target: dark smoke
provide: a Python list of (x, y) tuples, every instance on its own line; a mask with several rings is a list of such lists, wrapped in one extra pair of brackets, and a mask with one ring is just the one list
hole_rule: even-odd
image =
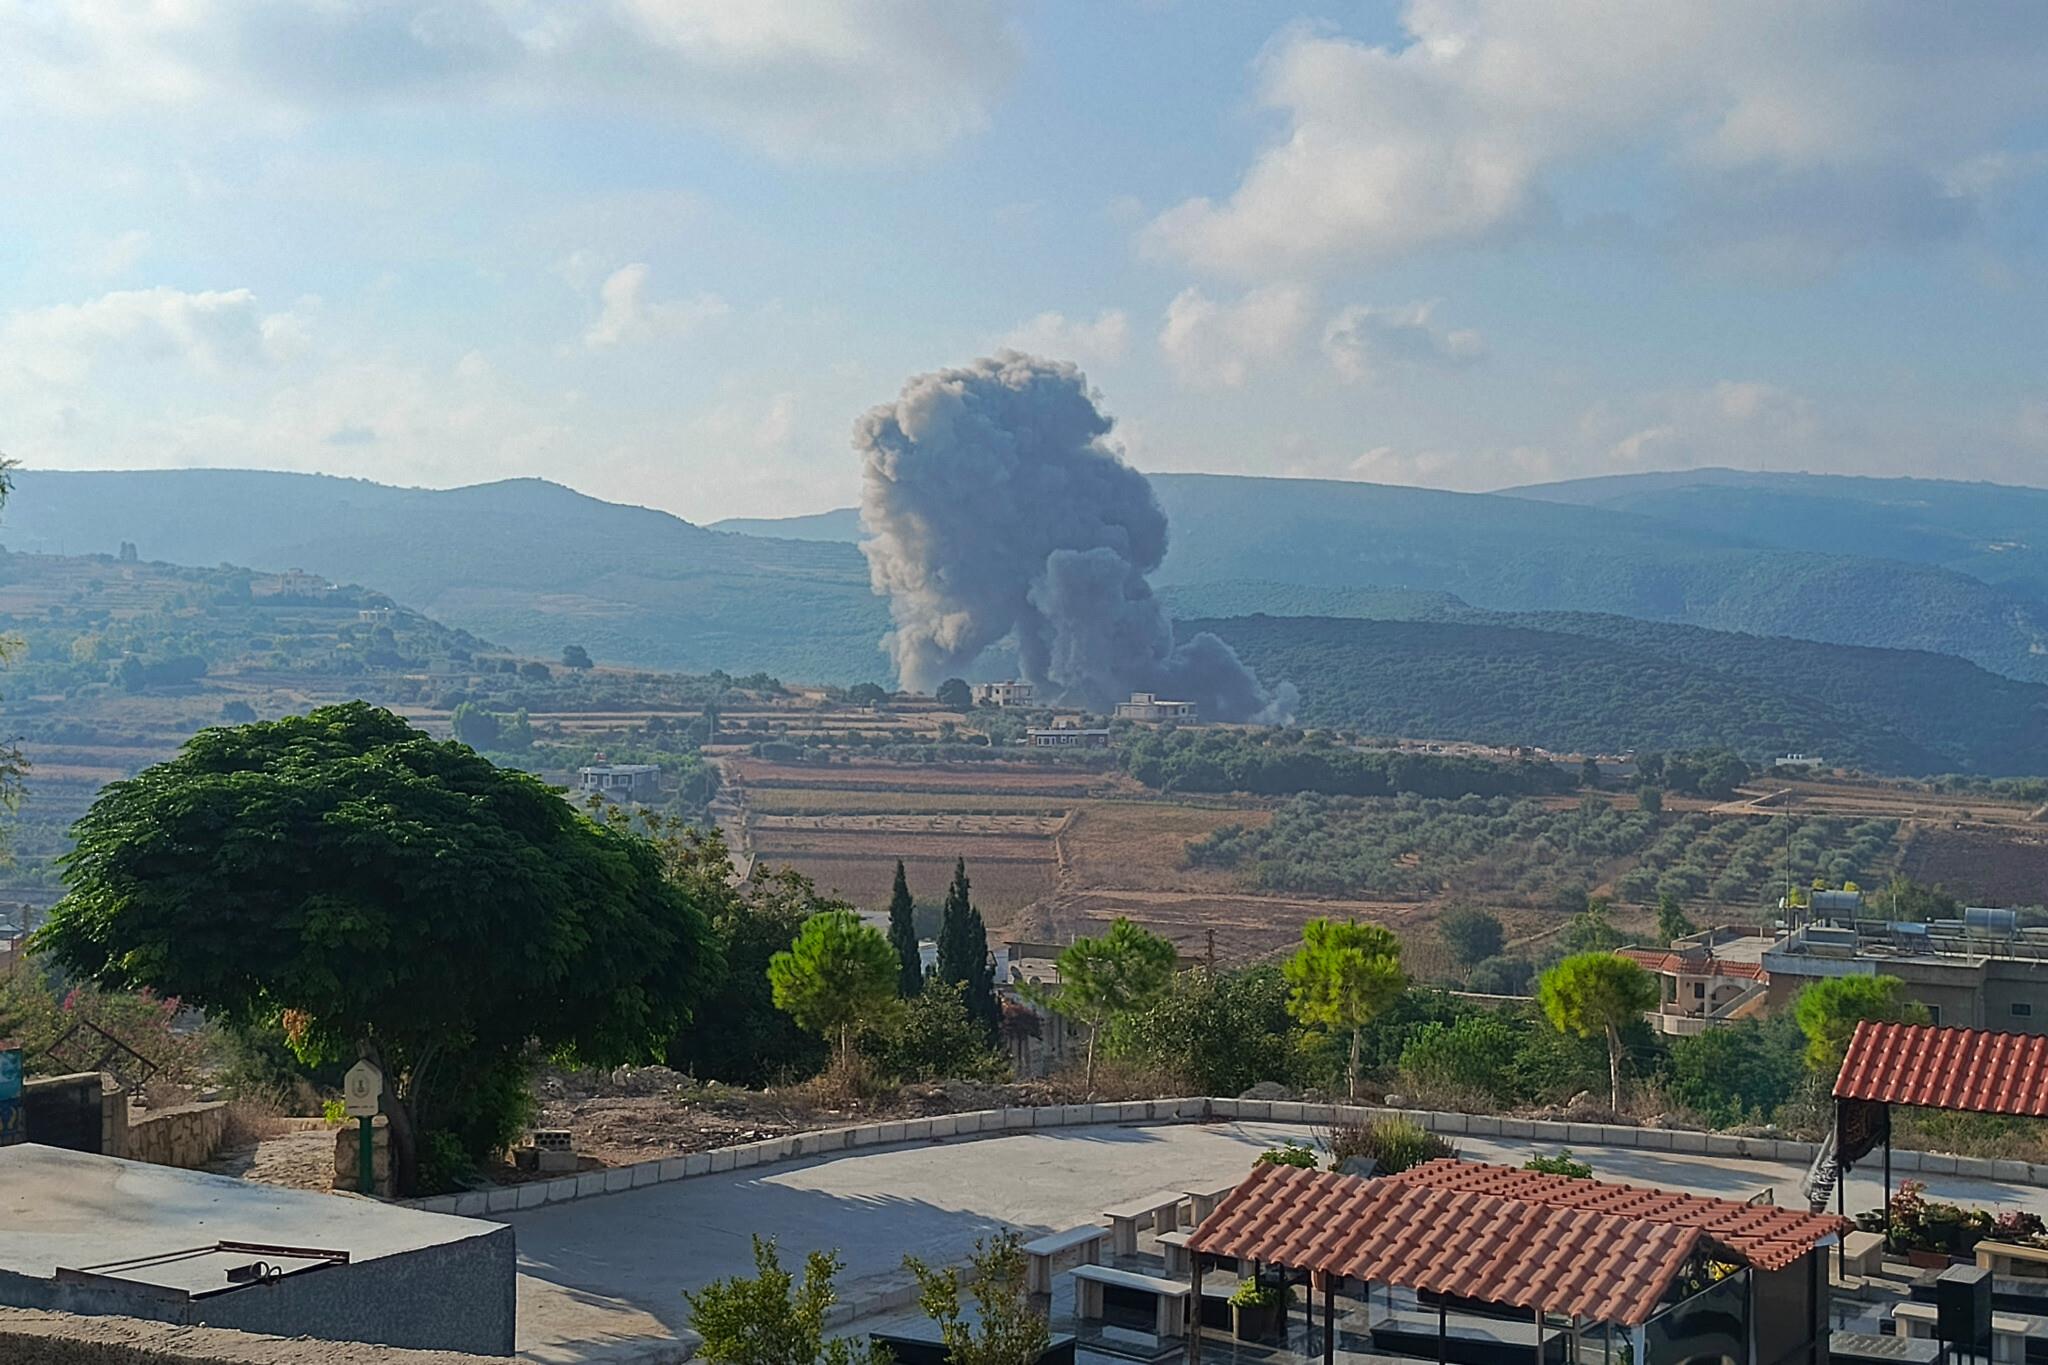
[(894, 403), (874, 408), (857, 423), (855, 442), (864, 462), (862, 517), (874, 590), (889, 598), (894, 629), (889, 641), (904, 686), (924, 690), (966, 669), (989, 647), (1013, 636), (1023, 677), (1069, 701), (1102, 711), (1137, 689), (1195, 702), (1206, 719), (1283, 721), (1291, 717), (1293, 687), (1266, 690), (1223, 641), (1206, 632), (1176, 646), (1169, 619), (1146, 580), (1167, 552), (1167, 523), (1147, 481), (1104, 442), (1111, 426), (1075, 365), (1004, 352), (968, 366), (914, 377)]

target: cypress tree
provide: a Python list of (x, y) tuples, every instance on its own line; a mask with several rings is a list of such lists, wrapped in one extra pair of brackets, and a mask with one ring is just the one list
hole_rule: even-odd
[(904, 863), (899, 859), (896, 864), (893, 890), (889, 910), (889, 940), (899, 960), (898, 993), (905, 1000), (921, 992), (923, 981), (921, 957), (915, 925), (915, 904), (908, 887)]
[(970, 884), (963, 859), (956, 860), (956, 870), (946, 896), (938, 940), (937, 975), (941, 981), (965, 983), (965, 1006), (993, 1039), (1000, 1020), (1000, 1007), (996, 1000), (994, 963), (988, 947), (984, 921), (970, 899)]

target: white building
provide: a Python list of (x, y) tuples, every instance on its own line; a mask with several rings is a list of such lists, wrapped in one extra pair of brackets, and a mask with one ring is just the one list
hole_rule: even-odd
[(614, 801), (650, 802), (658, 798), (660, 791), (660, 766), (652, 764), (605, 764), (580, 767), (578, 771), (578, 789), (587, 794), (595, 794)]
[(1051, 727), (1031, 727), (1026, 730), (1026, 743), (1031, 747), (1039, 749), (1069, 749), (1082, 748), (1105, 749), (1110, 747), (1111, 732), (1106, 728), (1083, 727), (1078, 717), (1057, 717)]
[(1116, 704), (1115, 718), (1143, 723), (1190, 722), (1196, 720), (1196, 706), (1192, 702), (1161, 699), (1149, 692), (1134, 692), (1128, 702)]
[(972, 693), (974, 704), (1000, 707), (1029, 707), (1035, 703), (1035, 685), (1024, 681), (978, 683), (973, 686)]

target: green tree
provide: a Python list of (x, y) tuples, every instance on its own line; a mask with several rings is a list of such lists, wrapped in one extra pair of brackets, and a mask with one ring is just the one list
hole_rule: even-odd
[(826, 1339), (826, 1315), (838, 1297), (831, 1281), (843, 1264), (836, 1252), (814, 1252), (807, 1258), (802, 1285), (781, 1266), (774, 1241), (755, 1235), (752, 1241), (757, 1275), (716, 1281), (695, 1292), (685, 1291), (692, 1329), (702, 1340), (695, 1354), (713, 1365), (888, 1365), (892, 1358), (883, 1346), (847, 1335)]
[(1795, 1002), (1794, 1016), (1806, 1041), (1804, 1059), (1808, 1069), (1824, 1080), (1831, 1081), (1840, 1067), (1845, 1051), (1858, 1023), (1865, 1021), (1923, 1023), (1929, 1018), (1924, 1006), (1904, 996), (1905, 984), (1899, 977), (1881, 975), (1826, 978), (1803, 990)]
[(1801, 1075), (1801, 1035), (1792, 1020), (1779, 1017), (1766, 1021), (1744, 1020), (1673, 1040), (1667, 1061), (1664, 1088), (1669, 1098), (1718, 1126), (1751, 1120), (1760, 1122), (1795, 1094)]
[(494, 748), (497, 743), (501, 727), (500, 717), (473, 702), (466, 701), (459, 704), (452, 714), (453, 735), (456, 739), (474, 749), (483, 750)]
[(1639, 789), (1637, 795), (1637, 803), (1639, 811), (1651, 815), (1661, 815), (1663, 808), (1663, 792), (1655, 786), (1644, 786)]
[(1610, 919), (1608, 901), (1596, 898), (1588, 901), (1585, 909), (1571, 920), (1561, 938), (1561, 944), (1568, 955), (1576, 954), (1608, 952), (1624, 943), (1624, 936), (1614, 928)]
[(1059, 986), (1044, 997), (1051, 1009), (1089, 1028), (1084, 1085), (1092, 1095), (1098, 1040), (1108, 1024), (1151, 1002), (1172, 981), (1178, 955), (1170, 942), (1119, 916), (1100, 938), (1079, 937), (1058, 956)]
[(775, 1004), (808, 1030), (832, 1042), (842, 1065), (851, 1062), (856, 1028), (887, 1016), (897, 1001), (895, 989), (898, 963), (885, 937), (847, 909), (817, 914), (806, 921), (788, 950), (774, 954), (767, 969)]
[(943, 905), (937, 941), (936, 977), (941, 981), (964, 983), (968, 1008), (992, 1038), (1000, 1021), (1000, 1009), (996, 999), (994, 966), (982, 917), (971, 901), (971, 884), (963, 859), (959, 859)]
[(1202, 968), (1176, 974), (1163, 992), (1144, 1007), (1110, 1023), (1105, 1041), (1111, 1055), (1128, 1058), (1176, 1078), (1192, 1088), (1183, 1093), (1235, 1095), (1262, 1081), (1282, 1081), (1288, 1077), (1295, 1057), (1293, 1021), (1287, 1009), (1287, 985), (1278, 967), (1266, 965), (1219, 973)]
[(553, 677), (552, 669), (545, 663), (537, 660), (530, 660), (518, 665), (517, 675), (530, 681), (547, 681)]
[(1515, 1095), (1514, 1066), (1520, 1043), (1518, 1028), (1494, 1013), (1482, 1013), (1461, 1018), (1448, 1025), (1439, 1021), (1425, 1025), (1408, 1043), (1401, 1053), (1400, 1068), (1425, 1087), (1475, 1094), (1496, 1102), (1511, 1100)]
[(1500, 953), (1506, 939), (1500, 919), (1486, 911), (1472, 906), (1457, 906), (1446, 912), (1437, 922), (1438, 933), (1460, 964), (1469, 967)]
[(1660, 942), (1667, 946), (1676, 940), (1697, 932), (1696, 926), (1684, 913), (1680, 902), (1675, 895), (1666, 893), (1659, 896), (1657, 920), (1657, 933)]
[(1604, 1037), (1608, 1052), (1611, 1107), (1618, 1112), (1622, 1106), (1622, 1029), (1656, 1006), (1660, 992), (1655, 978), (1631, 960), (1603, 951), (1580, 953), (1562, 960), (1538, 980), (1538, 999), (1547, 1018), (1558, 1031), (1585, 1038)]
[[(949, 1365), (1032, 1365), (1050, 1344), (1050, 1325), (1032, 1304), (1027, 1277), (1027, 1261), (1017, 1233), (1006, 1231), (976, 1245), (965, 1274), (958, 1266), (934, 1271), (918, 1258), (906, 1256), (904, 1263), (920, 1283), (920, 1307), (939, 1327)], [(963, 1311), (962, 1290), (975, 1304), (971, 1316)]]
[(62, 860), (67, 891), (34, 942), (75, 978), (178, 998), (229, 1024), (284, 1020), (295, 1050), (307, 1061), (368, 1057), (385, 1073), (398, 1189), (416, 1189), (424, 1133), (455, 1133), (473, 1158), (510, 1139), (525, 1099), (519, 1084), (531, 1044), (574, 1064), (613, 1065), (655, 1058), (716, 977), (716, 953), (703, 905), (668, 880), (654, 844), (589, 818), (532, 775), (497, 768), (462, 745), (433, 740), (389, 712), (358, 701), (263, 723), (199, 731), (174, 758), (107, 787), (75, 828), (75, 849)]
[(905, 865), (899, 858), (896, 863), (889, 913), (888, 939), (899, 960), (898, 994), (906, 999), (916, 996), (923, 986), (923, 971), (919, 938), (915, 921), (916, 905), (908, 887)]
[(883, 1074), (900, 1081), (964, 1080), (995, 1084), (1009, 1079), (1009, 1064), (1003, 1053), (991, 1045), (979, 1021), (967, 1012), (962, 984), (933, 982), (887, 1018), (862, 1031), (856, 1042), (863, 1054), (875, 1062)]
[(969, 711), (973, 704), (972, 690), (964, 680), (957, 678), (948, 678), (939, 684), (935, 694), (935, 699), (939, 705), (949, 710), (960, 711)]
[(847, 690), (846, 697), (851, 704), (859, 706), (877, 707), (885, 705), (889, 702), (891, 695), (888, 690), (873, 682), (864, 682), (851, 687)]
[(1518, 995), (1525, 994), (1534, 975), (1534, 965), (1526, 957), (1498, 955), (1486, 959), (1474, 965), (1467, 977), (1467, 989), (1481, 994)]
[(1357, 1098), (1362, 1030), (1399, 997), (1405, 986), (1398, 939), (1383, 927), (1352, 922), (1339, 923), (1320, 918), (1304, 924), (1302, 947), (1283, 965), (1283, 973), (1291, 989), (1289, 1007), (1296, 1018), (1308, 1026), (1348, 1032), (1350, 1040), (1346, 1072), (1348, 1096)]
[(579, 644), (571, 644), (564, 647), (562, 652), (561, 661), (564, 666), (574, 670), (586, 670), (594, 667), (594, 661), (585, 647)]
[(1595, 758), (1588, 756), (1582, 760), (1580, 775), (1580, 786), (1588, 790), (1599, 790), (1602, 785), (1602, 774), (1600, 766)]

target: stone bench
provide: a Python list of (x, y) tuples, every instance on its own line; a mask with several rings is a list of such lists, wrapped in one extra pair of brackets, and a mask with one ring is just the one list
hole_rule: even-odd
[(1192, 1293), (1189, 1285), (1158, 1277), (1104, 1266), (1082, 1265), (1071, 1272), (1076, 1283), (1077, 1317), (1083, 1320), (1100, 1320), (1104, 1317), (1105, 1290), (1116, 1290), (1128, 1295), (1149, 1296), (1154, 1304), (1154, 1334), (1163, 1340), (1179, 1337), (1186, 1331), (1188, 1308)]
[(1021, 1248), (1027, 1259), (1027, 1288), (1031, 1293), (1050, 1294), (1057, 1260), (1070, 1253), (1078, 1253), (1079, 1262), (1085, 1264), (1099, 1264), (1101, 1256), (1101, 1244), (1109, 1237), (1109, 1231), (1100, 1225), (1090, 1225), (1044, 1236), (1023, 1244)]
[(1991, 1270), (1995, 1277), (2022, 1278), (2048, 1278), (2048, 1248), (1986, 1240), (1978, 1243), (1975, 1249), (1975, 1263), (1977, 1267)]
[(1885, 1240), (1882, 1234), (1859, 1230), (1847, 1233), (1843, 1239), (1842, 1263), (1847, 1273), (1867, 1278), (1880, 1274), (1883, 1259)]
[(1190, 1222), (1192, 1226), (1199, 1227), (1223, 1199), (1236, 1189), (1239, 1182), (1233, 1182), (1222, 1187), (1202, 1189), (1190, 1189), (1183, 1191), (1190, 1205)]
[(1110, 1222), (1112, 1250), (1119, 1255), (1131, 1255), (1137, 1253), (1140, 1224), (1148, 1223), (1158, 1232), (1175, 1230), (1180, 1224), (1179, 1212), (1185, 1196), (1179, 1191), (1162, 1191), (1103, 1210), (1103, 1216)]
[[(2040, 1320), (2027, 1316), (1994, 1311), (1992, 1315), (1993, 1342), (1991, 1360), (1997, 1365), (2022, 1365), (2026, 1358), (2026, 1338), (2041, 1329)], [(1939, 1313), (1935, 1304), (1910, 1301), (1895, 1305), (1891, 1313), (1901, 1336), (1907, 1338), (1934, 1338)]]

